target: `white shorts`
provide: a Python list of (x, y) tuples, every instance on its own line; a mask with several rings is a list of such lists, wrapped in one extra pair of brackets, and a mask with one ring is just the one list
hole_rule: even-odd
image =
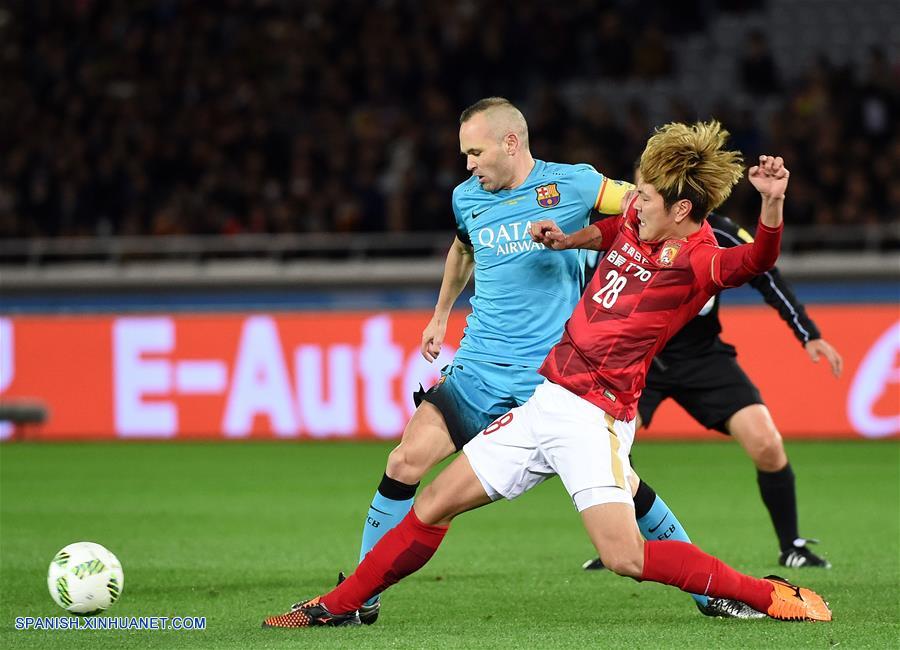
[(525, 404), (502, 416), (464, 446), (463, 450), (488, 495), (495, 500), (501, 497), (514, 499), (554, 475), (559, 475), (579, 512), (591, 506), (606, 503), (624, 503), (633, 505), (629, 478), (632, 472), (628, 458), (633, 441), (635, 421), (618, 421), (598, 407), (554, 383), (545, 380)]

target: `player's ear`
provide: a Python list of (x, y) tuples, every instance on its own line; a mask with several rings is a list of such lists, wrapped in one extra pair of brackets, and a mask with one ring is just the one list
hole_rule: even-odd
[(681, 199), (676, 201), (672, 209), (673, 215), (676, 223), (680, 223), (689, 218), (693, 208), (692, 202), (687, 199)]
[(516, 134), (511, 132), (506, 135), (504, 139), (504, 142), (507, 155), (511, 156), (515, 154), (519, 147), (519, 140)]

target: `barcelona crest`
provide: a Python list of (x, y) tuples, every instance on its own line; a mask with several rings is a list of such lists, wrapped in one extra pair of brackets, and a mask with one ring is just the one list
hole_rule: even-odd
[(683, 244), (683, 241), (670, 240), (672, 241), (666, 241), (662, 248), (659, 255), (659, 262), (660, 266), (671, 267)]
[(544, 186), (537, 187), (535, 191), (537, 195), (536, 199), (538, 204), (543, 208), (551, 208), (559, 204), (561, 198), (555, 182)]

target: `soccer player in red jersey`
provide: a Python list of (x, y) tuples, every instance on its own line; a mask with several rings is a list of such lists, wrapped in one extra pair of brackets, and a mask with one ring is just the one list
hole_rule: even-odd
[[(759, 390), (739, 364), (735, 347), (722, 340), (718, 296), (713, 296), (700, 312), (673, 337), (651, 363), (639, 401), (636, 430), (649, 426), (655, 412), (663, 401), (671, 398), (696, 421), (707, 428), (733, 437), (745, 451), (755, 466), (760, 495), (772, 521), (781, 551), (778, 563), (791, 568), (811, 567), (830, 568), (831, 563), (811, 550), (809, 544), (818, 541), (800, 537), (795, 476), (780, 434)], [(776, 310), (813, 361), (825, 358), (834, 377), (840, 377), (843, 365), (841, 354), (823, 338), (819, 329), (776, 266), (748, 282)], [(647, 539), (667, 539), (668, 514), (660, 510), (652, 499), (656, 492), (641, 482), (634, 493), (635, 512), (647, 513), (637, 522)], [(751, 234), (723, 215), (711, 212), (706, 219), (720, 247), (729, 248), (753, 241)], [(720, 611), (735, 612), (733, 601), (721, 601), (700, 609), (705, 613)], [(604, 568), (598, 558), (582, 564), (588, 570)], [(639, 174), (634, 183), (640, 185)]]
[(546, 380), (526, 403), (499, 418), (465, 446), (460, 454), (422, 493), (407, 516), (370, 551), (352, 575), (327, 594), (295, 605), (288, 613), (265, 619), (264, 627), (300, 627), (359, 624), (358, 609), (367, 599), (422, 567), (435, 554), (454, 516), (504, 497), (512, 500), (555, 474), (560, 476), (604, 565), (619, 575), (673, 585), (687, 592), (737, 600), (780, 620), (831, 620), (831, 612), (821, 596), (771, 575), (761, 580), (742, 574), (688, 542), (643, 540), (634, 519), (628, 456), (633, 439), (637, 403), (653, 355), (718, 292), (745, 282), (774, 266), (780, 246), (783, 206), (789, 175), (780, 157), (762, 156), (748, 177), (763, 199), (756, 241), (726, 250), (718, 247), (705, 217), (725, 200), (743, 173), (740, 153), (723, 149), (727, 134), (717, 122), (692, 124), (668, 124), (650, 138), (641, 158), (642, 185), (623, 216), (602, 221), (567, 236), (550, 220), (532, 223), (532, 237), (552, 249), (585, 248), (608, 251), (564, 329), (562, 340), (551, 350), (540, 369)]

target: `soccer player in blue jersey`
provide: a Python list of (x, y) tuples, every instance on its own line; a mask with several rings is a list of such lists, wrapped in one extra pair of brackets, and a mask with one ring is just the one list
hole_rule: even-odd
[[(474, 271), (475, 293), (461, 346), (435, 386), (416, 395), (417, 409), (404, 430), (400, 444), (389, 454), (386, 469), (367, 514), (360, 551), (360, 562), (376, 542), (408, 514), (420, 481), (430, 468), (459, 450), (491, 422), (527, 401), (543, 378), (536, 371), (552, 346), (559, 341), (563, 326), (581, 296), (584, 280), (585, 250), (549, 251), (530, 237), (530, 222), (551, 217), (567, 234), (588, 226), (592, 210), (607, 214), (620, 213), (624, 196), (634, 186), (607, 178), (588, 164), (557, 164), (534, 159), (529, 148), (527, 123), (521, 112), (505, 98), (484, 98), (465, 110), (460, 117), (460, 147), (472, 176), (453, 190), (452, 203), (457, 234), (449, 251), (434, 315), (422, 334), (421, 353), (430, 362), (440, 354), (450, 310)], [(668, 513), (669, 539), (689, 541), (677, 519), (654, 493), (654, 514)], [(376, 596), (359, 611), (363, 623), (374, 623), (381, 604)], [(638, 520), (641, 530), (658, 522)], [(706, 597), (696, 596), (701, 607), (709, 607)]]

